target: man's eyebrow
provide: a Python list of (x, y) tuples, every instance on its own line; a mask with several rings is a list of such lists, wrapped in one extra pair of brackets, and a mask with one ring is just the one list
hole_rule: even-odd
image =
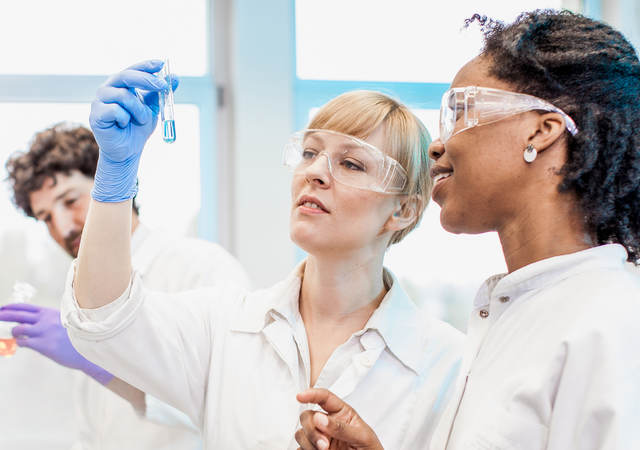
[[(64, 191), (55, 197), (54, 201), (57, 201), (61, 199), (67, 195), (67, 194), (73, 190), (73, 188), (68, 188), (68, 189)], [(39, 219), (39, 217), (47, 211), (44, 210), (40, 210), (36, 212), (34, 212), (34, 217)]]
[(73, 190), (74, 189), (70, 187), (57, 196), (56, 196), (54, 200), (59, 200), (66, 196), (67, 194)]

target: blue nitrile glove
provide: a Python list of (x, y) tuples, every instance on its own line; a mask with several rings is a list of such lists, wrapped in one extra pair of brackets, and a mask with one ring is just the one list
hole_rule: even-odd
[(12, 334), (15, 338), (18, 346), (31, 348), (59, 364), (74, 369), (80, 370), (105, 385), (115, 377), (105, 370), (87, 360), (75, 350), (70, 341), (66, 329), (62, 326), (58, 310), (26, 303), (16, 303), (3, 306), (0, 310), (0, 321), (17, 322), (21, 323), (12, 329)]
[(91, 107), (90, 124), (100, 149), (92, 197), (99, 202), (120, 202), (133, 198), (137, 192), (137, 173), (140, 156), (145, 143), (155, 128), (159, 111), (158, 93), (168, 88), (167, 82), (154, 74), (160, 70), (164, 63), (160, 60), (149, 60), (134, 65), (110, 77), (98, 90)]

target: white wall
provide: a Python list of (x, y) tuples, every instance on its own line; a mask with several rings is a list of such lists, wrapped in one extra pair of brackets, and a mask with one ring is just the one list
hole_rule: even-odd
[(624, 34), (626, 38), (630, 40), (638, 52), (640, 48), (640, 2), (637, 0), (602, 0), (602, 19), (616, 28)]

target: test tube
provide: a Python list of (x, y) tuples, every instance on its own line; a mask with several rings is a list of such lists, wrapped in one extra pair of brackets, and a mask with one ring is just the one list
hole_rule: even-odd
[(162, 123), (163, 135), (163, 140), (168, 143), (175, 143), (176, 137), (174, 115), (174, 95), (172, 85), (172, 76), (170, 68), (170, 60), (167, 58), (161, 71), (160, 75), (167, 83), (169, 87), (167, 91), (162, 92), (160, 95), (160, 118)]
[[(17, 348), (16, 340), (12, 335), (11, 329), (15, 326), (19, 324), (15, 322), (0, 322), (0, 356), (8, 357), (13, 355)], [(13, 291), (8, 303), (16, 303), (29, 302), (36, 293), (36, 289), (27, 283), (21, 282), (16, 282), (13, 287)]]

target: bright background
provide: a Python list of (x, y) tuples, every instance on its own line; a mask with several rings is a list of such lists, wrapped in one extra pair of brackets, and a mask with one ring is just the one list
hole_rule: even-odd
[[(523, 10), (564, 7), (606, 20), (622, 30), (637, 46), (640, 41), (640, 6), (636, 0), (459, 0), (454, 3), (419, 0), (185, 0), (178, 4), (165, 0), (57, 0), (24, 0), (5, 4), (0, 19), (0, 42), (4, 42), (0, 67), (0, 162), (16, 150), (27, 150), (32, 134), (63, 120), (87, 125), (89, 104), (97, 87), (108, 75), (139, 60), (169, 56), (182, 81), (176, 96), (177, 142), (165, 145), (156, 132), (144, 153), (140, 176), (141, 219), (151, 227), (218, 241), (238, 257), (259, 288), (281, 280), (301, 256), (288, 237), (289, 175), (280, 165), (280, 150), (290, 132), (303, 127), (314, 110), (336, 95), (352, 89), (377, 89), (395, 96), (412, 108), (436, 137), (439, 98), (458, 68), (477, 53), (481, 43), (477, 26), (463, 31), (464, 20), (476, 12), (509, 21)], [(475, 289), (489, 276), (505, 269), (496, 235), (454, 236), (440, 229), (437, 205), (431, 204), (419, 228), (388, 252), (386, 262), (419, 304), (463, 330)], [(28, 350), (20, 350), (14, 357), (0, 360), (0, 449), (68, 449), (73, 441), (72, 373)], [(15, 280), (26, 280), (40, 289), (36, 302), (57, 307), (69, 259), (49, 240), (45, 227), (17, 213), (4, 184), (0, 202), (0, 247), (4, 261), (0, 273), (0, 298), (6, 298)]]

